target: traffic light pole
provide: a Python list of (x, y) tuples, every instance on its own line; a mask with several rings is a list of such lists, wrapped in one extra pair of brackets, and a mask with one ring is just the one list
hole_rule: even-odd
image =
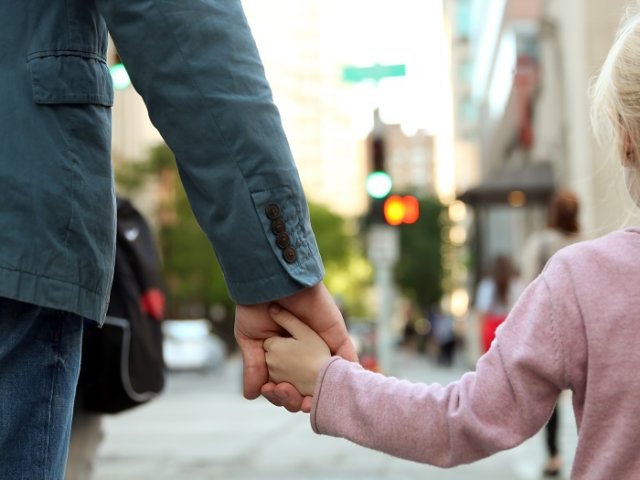
[[(391, 368), (392, 342), (391, 319), (393, 312), (394, 291), (393, 270), (399, 255), (399, 242), (397, 229), (377, 222), (384, 222), (383, 218), (377, 218), (376, 201), (383, 201), (392, 188), (392, 181), (385, 167), (384, 127), (381, 121), (378, 108), (374, 112), (374, 125), (368, 141), (371, 149), (369, 153), (369, 175), (367, 179), (367, 192), (372, 199), (369, 214), (371, 224), (368, 235), (369, 256), (375, 270), (375, 285), (379, 300), (376, 315), (377, 340), (376, 344), (378, 361), (382, 371), (388, 374)], [(405, 76), (406, 70), (404, 64), (390, 65), (381, 65), (377, 64), (366, 68), (348, 66), (343, 69), (343, 80), (352, 83), (372, 80), (376, 85), (382, 78)]]
[(369, 231), (368, 244), (368, 255), (374, 266), (375, 274), (375, 285), (378, 301), (376, 316), (376, 353), (381, 371), (387, 375), (391, 373), (392, 355), (392, 341), (391, 320), (393, 315), (394, 293), (393, 270), (399, 256), (399, 246), (398, 229), (386, 225), (373, 225)]

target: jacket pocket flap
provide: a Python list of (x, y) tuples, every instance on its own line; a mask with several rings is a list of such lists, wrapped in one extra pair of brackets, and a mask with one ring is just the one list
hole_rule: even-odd
[(53, 54), (30, 56), (27, 61), (31, 73), (34, 101), (41, 104), (90, 103), (109, 107), (113, 105), (113, 89), (112, 80), (106, 63), (100, 59), (90, 55), (83, 55), (76, 52), (57, 52)]

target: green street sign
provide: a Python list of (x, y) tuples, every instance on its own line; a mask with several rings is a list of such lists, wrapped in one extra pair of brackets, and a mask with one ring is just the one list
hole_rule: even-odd
[(364, 67), (347, 66), (343, 68), (342, 75), (342, 79), (346, 82), (355, 83), (367, 80), (373, 80), (376, 82), (383, 78), (390, 77), (406, 76), (406, 66), (402, 64), (385, 65), (377, 64), (369, 66)]

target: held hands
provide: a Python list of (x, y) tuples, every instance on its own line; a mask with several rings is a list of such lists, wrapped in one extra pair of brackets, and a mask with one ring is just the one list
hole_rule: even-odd
[(274, 336), (264, 341), (264, 346), (266, 362), (271, 380), (277, 383), (287, 382), (293, 385), (301, 395), (311, 396), (319, 373), (324, 363), (330, 358), (331, 354), (328, 346), (318, 334), (292, 314), (274, 304), (269, 310), (273, 320), (291, 335), (290, 337)]
[[(244, 396), (248, 399), (255, 399), (261, 394), (275, 405), (284, 407), (288, 410), (294, 412), (300, 411), (309, 412), (311, 407), (311, 397), (303, 396), (288, 382), (275, 383), (269, 379), (263, 346), (264, 339), (280, 335), (285, 331), (269, 315), (269, 302), (255, 305), (237, 305), (234, 332), (243, 357)], [(301, 320), (320, 336), (326, 343), (332, 353), (352, 361), (357, 361), (357, 355), (348, 333), (342, 316), (332, 297), (322, 282), (288, 297), (278, 300), (278, 304)]]

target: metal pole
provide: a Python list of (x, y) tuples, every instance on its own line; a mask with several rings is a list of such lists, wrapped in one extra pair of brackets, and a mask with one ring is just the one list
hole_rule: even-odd
[(392, 342), (391, 319), (393, 312), (393, 302), (394, 294), (393, 290), (392, 271), (393, 264), (386, 262), (379, 262), (376, 266), (376, 286), (379, 297), (379, 306), (377, 314), (377, 355), (381, 372), (388, 375), (392, 373)]
[(391, 320), (393, 313), (394, 293), (393, 268), (397, 261), (399, 254), (399, 241), (397, 229), (386, 225), (374, 225), (369, 232), (368, 252), (375, 269), (375, 285), (378, 298), (376, 317), (376, 354), (381, 371), (389, 375), (392, 368), (392, 343)]

